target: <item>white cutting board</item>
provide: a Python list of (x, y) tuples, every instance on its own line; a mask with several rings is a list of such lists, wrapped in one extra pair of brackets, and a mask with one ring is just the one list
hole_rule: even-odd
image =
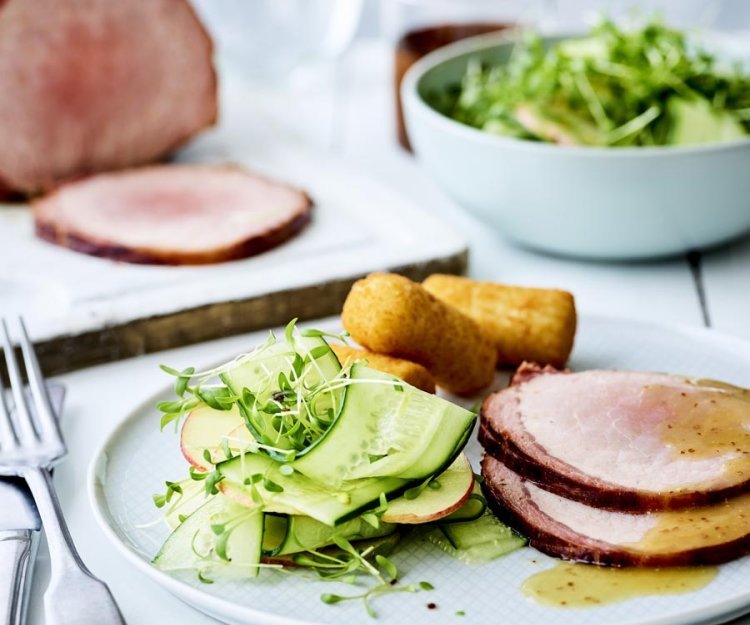
[[(433, 270), (462, 271), (466, 263), (466, 243), (452, 230), (378, 180), (334, 157), (311, 151), (262, 128), (252, 110), (253, 93), (239, 82), (223, 81), (221, 125), (198, 139), (178, 156), (182, 161), (237, 162), (305, 189), (315, 202), (312, 224), (291, 241), (271, 251), (249, 259), (207, 266), (181, 267), (134, 265), (87, 256), (41, 241), (34, 236), (31, 215), (25, 206), (0, 206), (0, 317), (21, 312), (27, 319), (31, 334), (52, 372), (284, 322), (288, 307), (300, 308), (304, 316), (335, 314), (350, 281), (375, 270), (401, 269), (417, 278)], [(194, 318), (185, 311), (197, 311)]]

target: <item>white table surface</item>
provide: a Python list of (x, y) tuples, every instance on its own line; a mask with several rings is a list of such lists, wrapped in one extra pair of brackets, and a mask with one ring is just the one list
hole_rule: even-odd
[[(575, 293), (580, 311), (673, 323), (701, 325), (708, 321), (716, 330), (750, 339), (750, 238), (701, 256), (695, 272), (685, 258), (655, 263), (597, 264), (542, 256), (515, 247), (446, 200), (412, 159), (395, 145), (389, 50), (378, 41), (361, 41), (347, 54), (340, 67), (333, 89), (309, 88), (291, 98), (261, 92), (249, 108), (277, 140), (298, 141), (357, 162), (412, 199), (449, 222), (471, 242), (470, 276), (503, 282), (564, 288)], [(69, 388), (63, 426), (71, 455), (57, 470), (56, 479), (62, 504), (84, 560), (95, 573), (108, 581), (130, 625), (180, 623), (184, 625), (204, 625), (215, 621), (189, 608), (138, 573), (116, 553), (94, 521), (84, 484), (91, 455), (119, 420), (144, 397), (165, 385), (156, 368), (162, 361), (175, 365), (204, 363), (247, 347), (247, 338), (235, 337), (66, 374), (58, 379)], [(40, 549), (29, 622), (33, 625), (44, 624), (41, 598), (49, 571), (45, 548)], [(701, 303), (699, 284), (704, 295), (705, 307)], [(750, 617), (741, 622), (750, 625)]]

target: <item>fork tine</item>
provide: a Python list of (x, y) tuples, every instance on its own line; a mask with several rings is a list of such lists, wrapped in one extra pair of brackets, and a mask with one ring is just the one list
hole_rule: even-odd
[(16, 418), (15, 427), (17, 438), (20, 442), (37, 440), (37, 434), (33, 423), (25, 400), (23, 388), (24, 388), (23, 382), (15, 356), (5, 320), (0, 321), (0, 337), (5, 355), (5, 358), (12, 391), (15, 403), (15, 412)]
[(18, 446), (18, 439), (10, 417), (10, 411), (6, 402), (6, 391), (0, 376), (0, 449), (6, 450)]
[(18, 318), (21, 331), (21, 347), (30, 388), (35, 404), (39, 433), (42, 439), (53, 436), (62, 441), (62, 439), (57, 420), (54, 415), (48, 392), (40, 366), (22, 318)]

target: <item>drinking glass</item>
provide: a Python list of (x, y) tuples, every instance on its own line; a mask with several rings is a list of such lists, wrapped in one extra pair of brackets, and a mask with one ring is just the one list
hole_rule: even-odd
[(332, 63), (351, 43), (359, 23), (363, 0), (193, 0), (196, 8), (214, 37), (218, 52), (240, 68), (246, 78), (259, 83), (288, 83), (296, 70), (318, 64)]
[(381, 0), (381, 18), (383, 31), (394, 47), (394, 77), (398, 138), (402, 146), (409, 150), (409, 144), (404, 125), (399, 91), (402, 78), (411, 65), (429, 52), (463, 38), (523, 25), (543, 27), (545, 18), (553, 12), (549, 9), (553, 0)]

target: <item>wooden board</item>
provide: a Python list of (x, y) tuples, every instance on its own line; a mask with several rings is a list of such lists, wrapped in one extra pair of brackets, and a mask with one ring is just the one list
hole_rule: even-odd
[(24, 314), (46, 372), (54, 374), (100, 363), (285, 323), (292, 317), (307, 319), (338, 313), (352, 281), (375, 270), (397, 271), (418, 280), (436, 271), (457, 273), (465, 271), (467, 263), (466, 243), (451, 229), (368, 174), (334, 158), (311, 152), (293, 143), (261, 139), (238, 103), (247, 102), (240, 91), (227, 95), (222, 126), (200, 139), (181, 155), (181, 160), (200, 162), (237, 162), (306, 189), (315, 201), (313, 223), (293, 240), (258, 257), (211, 266), (191, 267), (138, 266), (86, 256), (40, 241), (34, 236), (32, 221), (26, 206), (0, 206), (0, 316)]

